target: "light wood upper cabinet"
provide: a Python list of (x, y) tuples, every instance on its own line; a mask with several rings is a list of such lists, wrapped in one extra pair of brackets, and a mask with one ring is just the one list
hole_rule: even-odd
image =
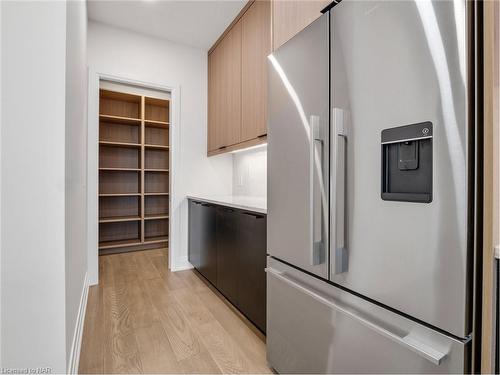
[(217, 150), (219, 146), (219, 139), (217, 139), (216, 131), (217, 127), (215, 125), (218, 121), (217, 117), (216, 110), (218, 103), (216, 92), (218, 91), (217, 85), (218, 81), (215, 70), (217, 65), (216, 61), (219, 54), (214, 51), (208, 55), (208, 121), (207, 136), (208, 140), (207, 144), (209, 153), (211, 151)]
[(267, 56), (271, 51), (271, 4), (269, 0), (249, 2), (215, 45), (209, 52), (208, 61), (208, 154), (213, 155), (262, 143), (266, 141), (267, 127)]
[(241, 19), (242, 25), (242, 118), (241, 129), (242, 141), (249, 140), (267, 135), (267, 57), (271, 52), (271, 6), (269, 1), (256, 1), (252, 5), (246, 12)]
[(241, 46), (241, 22), (237, 22), (231, 29), (217, 47), (220, 48), (221, 58), (217, 65), (220, 75), (216, 76), (220, 79), (220, 88), (218, 95), (220, 101), (217, 113), (219, 113), (221, 124), (219, 129), (222, 133), (218, 138), (223, 142), (219, 147), (225, 147), (241, 142), (241, 136)]
[(295, 1), (273, 0), (273, 49), (276, 49), (295, 35), (319, 17), (321, 16), (321, 10), (327, 6), (332, 1), (318, 0), (307, 0)]
[(300, 0), (296, 1), (278, 0), (250, 0), (208, 53), (208, 127), (207, 138), (208, 154), (211, 155), (243, 148), (265, 142), (267, 133), (267, 55), (284, 43), (320, 16), (323, 8), (329, 4), (329, 0)]
[(208, 151), (216, 151), (239, 142), (241, 137), (241, 24), (239, 21), (231, 29), (210, 54), (208, 60)]

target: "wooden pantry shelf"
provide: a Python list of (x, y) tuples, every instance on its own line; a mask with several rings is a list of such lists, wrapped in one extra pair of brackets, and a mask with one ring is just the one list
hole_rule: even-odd
[(121, 216), (111, 217), (101, 218), (99, 219), (99, 223), (108, 223), (119, 222), (134, 221), (138, 221), (142, 220), (140, 216), (137, 216), (133, 215), (135, 216)]
[(112, 124), (115, 123), (115, 124), (136, 125), (141, 125), (141, 119), (137, 118), (131, 118), (119, 116), (101, 114), (100, 113), (99, 118), (101, 121), (105, 121)]
[(123, 247), (127, 247), (132, 246), (141, 245), (141, 241), (138, 239), (129, 239), (127, 240), (120, 240), (108, 241), (100, 242), (99, 245), (99, 249), (106, 249)]
[(139, 193), (103, 193), (99, 194), (99, 197), (119, 197), (136, 196), (140, 196), (143, 194)]
[(147, 220), (151, 220), (168, 219), (169, 217), (169, 215), (158, 215), (152, 214), (150, 215), (145, 215), (144, 219)]
[(145, 143), (145, 147), (149, 149), (157, 149), (168, 150), (169, 148), (169, 146), (165, 145), (146, 144)]
[(164, 242), (168, 242), (168, 236), (157, 236), (155, 237), (146, 237), (144, 243), (147, 244)]
[(169, 169), (160, 169), (151, 168), (147, 169), (144, 169), (145, 172), (169, 172)]
[(99, 145), (107, 146), (122, 147), (129, 147), (140, 148), (142, 144), (138, 143), (132, 143), (122, 142), (104, 141), (99, 141)]
[(169, 193), (163, 192), (147, 192), (149, 193), (144, 193), (144, 196), (163, 196), (167, 195), (168, 197)]
[(145, 120), (145, 125), (149, 127), (167, 128), (171, 125), (170, 124), (169, 122), (159, 121), (149, 120)]
[(100, 171), (136, 171), (138, 172), (142, 170), (139, 168), (109, 168), (105, 167), (107, 168), (99, 168)]

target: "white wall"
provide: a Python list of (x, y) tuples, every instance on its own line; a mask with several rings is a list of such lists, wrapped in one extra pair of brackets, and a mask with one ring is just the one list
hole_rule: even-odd
[(1, 2), (1, 107), (2, 137), (0, 141), (1, 172), (0, 176), (2, 208), (0, 222), (1, 268), (1, 365), (5, 368), (50, 368), (54, 372), (66, 372), (71, 359), (86, 270), (86, 201), (86, 101), (87, 93), (86, 76), (86, 32), (87, 18), (85, 1), (59, 2)]
[(65, 299), (65, 110), (66, 2), (2, 2), (2, 124), (1, 153), (1, 245), (2, 367), (41, 367), (50, 366), (54, 372), (66, 372)]
[[(184, 46), (164, 40), (129, 32), (90, 21), (88, 29), (88, 58), (89, 68), (95, 72), (148, 83), (179, 88), (179, 118), (178, 129), (180, 140), (177, 162), (172, 177), (175, 186), (174, 193), (171, 197), (171, 217), (179, 216), (181, 237), (178, 242), (173, 241), (171, 232), (170, 250), (173, 257), (171, 267), (175, 269), (189, 266), (187, 259), (187, 203), (185, 197), (188, 193), (213, 194), (230, 194), (232, 190), (232, 158), (229, 154), (211, 158), (206, 158), (207, 92), (207, 53), (203, 50)], [(95, 182), (89, 180), (89, 184)]]
[[(1, 39), (2, 31), (2, 4), (0, 1), (0, 170), (1, 168), (1, 149), (2, 151), (1, 142), (2, 115), (2, 37)], [(2, 285), (1, 270), (1, 265), (0, 268), (0, 367), (2, 367), (2, 339), (1, 341), (2, 333), (2, 322), (1, 313), (2, 309), (1, 296)], [(1, 257), (2, 249), (1, 226), (1, 214), (0, 217), (0, 265), (2, 264)], [(0, 192), (0, 213), (1, 211), (1, 194)], [(1, 171), (0, 173), (0, 191), (1, 189)]]
[(267, 145), (256, 149), (251, 149), (247, 151), (238, 152), (233, 154), (233, 194), (236, 195), (248, 196), (262, 198), (267, 198)]
[(87, 15), (86, 2), (82, 0), (74, 0), (67, 2), (66, 46), (66, 124), (65, 145), (66, 163), (65, 169), (66, 177), (65, 185), (66, 245), (65, 269), (66, 293), (66, 356), (69, 364), (72, 355), (78, 357), (78, 341), (77, 321), (84, 287), (87, 268), (86, 225), (86, 166), (87, 144), (86, 140), (87, 128), (87, 70), (86, 66), (87, 30)]

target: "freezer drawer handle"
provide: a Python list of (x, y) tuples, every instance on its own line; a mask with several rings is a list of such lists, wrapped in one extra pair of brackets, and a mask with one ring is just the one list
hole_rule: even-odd
[(378, 325), (373, 323), (338, 305), (326, 298), (316, 293), (285, 276), (285, 272), (280, 271), (270, 268), (266, 268), (266, 272), (289, 285), (328, 307), (338, 311), (343, 314), (348, 316), (376, 332), (407, 348), (436, 365), (440, 365), (446, 356), (447, 354), (439, 351), (427, 345), (408, 335), (404, 336), (400, 336)]

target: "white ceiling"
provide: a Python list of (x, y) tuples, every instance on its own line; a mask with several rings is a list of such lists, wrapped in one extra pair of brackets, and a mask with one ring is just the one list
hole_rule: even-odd
[(88, 0), (88, 9), (89, 19), (125, 29), (166, 39), (175, 42), (204, 49), (209, 49), (246, 3), (246, 0), (221, 0), (217, 1), (209, 0), (204, 1), (174, 0)]

